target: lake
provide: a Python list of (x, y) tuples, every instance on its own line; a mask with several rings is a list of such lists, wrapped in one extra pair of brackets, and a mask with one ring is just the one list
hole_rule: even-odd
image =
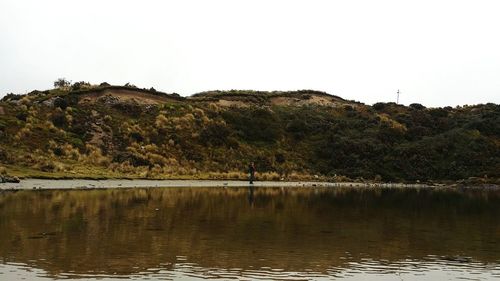
[(0, 193), (0, 280), (44, 280), (67, 279), (92, 280), (199, 280), (203, 279), (278, 280), (500, 280), (500, 191), (483, 189), (413, 188), (258, 187), (250, 189), (241, 187), (128, 188), (127, 189), (12, 191)]

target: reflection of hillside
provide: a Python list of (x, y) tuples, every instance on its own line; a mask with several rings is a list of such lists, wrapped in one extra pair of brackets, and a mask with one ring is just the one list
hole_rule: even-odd
[(177, 256), (186, 256), (188, 261), (204, 267), (255, 269), (264, 266), (295, 271), (301, 271), (312, 268), (321, 272), (333, 267), (349, 267), (348, 262), (366, 258), (396, 262), (405, 258), (422, 259), (428, 255), (447, 256), (469, 256), (480, 262), (498, 262), (500, 225), (498, 219), (500, 212), (500, 194), (492, 192), (469, 191), (465, 193), (456, 191), (400, 190), (276, 188), (256, 189), (252, 206), (248, 200), (248, 190), (216, 188), (171, 188), (165, 189), (18, 192), (0, 194), (0, 257), (6, 261), (28, 263), (54, 274), (65, 272), (84, 273), (113, 273), (128, 274), (167, 264), (175, 264)]

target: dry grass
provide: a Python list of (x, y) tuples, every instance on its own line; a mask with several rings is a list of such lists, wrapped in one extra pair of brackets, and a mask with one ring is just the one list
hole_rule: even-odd
[(80, 160), (86, 163), (98, 166), (108, 167), (110, 165), (111, 161), (108, 157), (103, 155), (101, 149), (95, 146), (88, 144), (86, 146), (87, 154), (85, 155), (81, 155)]
[(0, 175), (5, 176), (7, 175), (7, 171), (5, 167), (1, 166), (0, 167)]
[(164, 114), (159, 114), (156, 118), (155, 122), (155, 126), (158, 128), (166, 128), (169, 123), (169, 122), (168, 118), (163, 115)]

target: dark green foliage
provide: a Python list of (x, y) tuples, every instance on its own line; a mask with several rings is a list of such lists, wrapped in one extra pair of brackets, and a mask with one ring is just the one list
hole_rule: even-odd
[(417, 110), (422, 110), (426, 108), (426, 107), (418, 103), (411, 103), (409, 107), (414, 109)]
[(273, 142), (277, 141), (282, 133), (283, 129), (276, 114), (271, 110), (263, 108), (251, 108), (249, 109), (237, 109), (223, 112), (222, 116), (230, 127), (231, 126), (242, 139), (252, 142), (258, 141), (265, 142)]
[(500, 152), (497, 146), (490, 140), (482, 136), (477, 132), (460, 129), (455, 130), (439, 135), (425, 138), (420, 141), (411, 143), (406, 143), (395, 148), (390, 154), (392, 170), (397, 170), (399, 173), (399, 177), (411, 180), (424, 179), (458, 179), (486, 175), (499, 177), (499, 169)]
[(130, 135), (131, 139), (137, 142), (143, 142), (144, 138), (139, 132), (131, 132)]
[(3, 97), (1, 101), (13, 101), (21, 99), (23, 96), (24, 95), (12, 94), (14, 93), (11, 93), (7, 94)]
[(67, 121), (64, 113), (60, 112), (56, 112), (52, 114), (51, 120), (54, 125), (55, 126), (60, 128), (63, 127), (67, 125)]
[(67, 103), (66, 99), (58, 97), (54, 101), (54, 107), (56, 107), (60, 108), (64, 110), (68, 107), (68, 101)]
[(26, 111), (23, 111), (19, 112), (16, 114), (16, 118), (21, 121), (26, 122), (28, 114)]
[(76, 82), (71, 86), (71, 90), (73, 90), (73, 91), (82, 89), (86, 87), (90, 87), (92, 85), (88, 82), (82, 81), (78, 82)]
[(286, 159), (285, 160), (285, 155), (282, 153), (276, 153), (275, 156), (275, 161), (279, 164), (280, 164), (284, 163)]
[(286, 124), (285, 130), (292, 135), (295, 140), (300, 140), (304, 138), (308, 132), (309, 130), (308, 123), (307, 125), (306, 121), (300, 118), (297, 118), (290, 121)]
[(210, 124), (201, 131), (200, 136), (202, 143), (211, 145), (216, 146), (221, 146), (228, 143), (228, 140), (227, 140), (230, 135), (231, 131), (226, 126), (216, 123), (214, 124)]
[(381, 102), (379, 102), (374, 104), (373, 105), (372, 107), (376, 110), (379, 111), (382, 111), (386, 106), (386, 104)]
[(10, 158), (8, 152), (4, 149), (0, 148), (0, 161), (4, 162), (2, 163), (7, 163)]
[(65, 155), (64, 154), (63, 150), (59, 147), (57, 147), (53, 149), (53, 151), (54, 155), (59, 156)]
[(390, 126), (390, 125), (384, 123), (379, 126), (378, 131), (376, 135), (379, 140), (380, 141), (385, 144), (393, 144), (396, 142), (400, 142), (404, 137), (404, 132), (399, 129)]
[(55, 81), (54, 82), (54, 88), (60, 88), (69, 87), (71, 85), (71, 81), (69, 81), (64, 78), (60, 78)]

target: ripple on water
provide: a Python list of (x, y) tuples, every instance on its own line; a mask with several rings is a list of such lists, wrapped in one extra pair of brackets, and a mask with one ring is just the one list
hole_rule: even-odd
[(195, 263), (177, 263), (172, 266), (168, 264), (169, 269), (162, 267), (152, 268), (130, 275), (89, 273), (85, 274), (70, 272), (60, 273), (55, 276), (30, 265), (21, 263), (8, 263), (0, 264), (0, 280), (35, 280), (73, 279), (106, 280), (126, 279), (135, 280), (165, 280), (188, 279), (193, 280), (216, 279), (257, 280), (288, 280), (292, 281), (303, 280), (328, 280), (332, 279), (355, 280), (362, 278), (373, 280), (485, 280), (500, 278), (500, 267), (496, 265), (486, 265), (476, 262), (471, 262), (466, 264), (462, 262), (439, 259), (428, 260), (424, 262), (416, 260), (407, 260), (391, 264), (386, 261), (367, 260), (360, 262), (351, 262), (348, 268), (341, 268), (333, 267), (323, 272), (314, 271), (310, 269), (299, 272), (285, 270), (281, 268), (264, 267), (257, 269), (229, 268), (228, 269), (212, 267), (208, 268), (200, 266)]

